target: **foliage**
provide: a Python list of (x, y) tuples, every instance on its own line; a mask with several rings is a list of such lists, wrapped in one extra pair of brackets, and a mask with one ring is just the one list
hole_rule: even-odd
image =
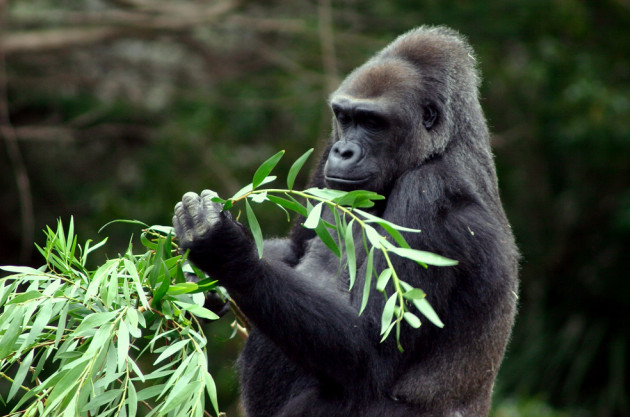
[[(215, 283), (207, 279), (194, 283), (185, 282), (184, 257), (177, 253), (170, 228), (158, 226), (147, 227), (140, 238), (148, 251), (139, 255), (133, 253), (131, 243), (125, 255), (109, 260), (92, 272), (86, 268), (88, 256), (106, 243), (106, 239), (93, 246), (89, 240), (83, 245), (78, 244), (72, 219), (66, 232), (59, 220), (56, 232), (48, 227), (46, 246), (38, 248), (48, 264), (38, 269), (28, 267), (6, 266), (0, 268), (14, 274), (0, 280), (0, 377), (12, 381), (6, 400), (18, 399), (11, 414), (27, 416), (136, 416), (139, 406), (147, 408), (149, 416), (203, 416), (206, 393), (218, 414), (215, 384), (207, 369), (206, 341), (198, 318), (213, 320), (218, 316), (203, 307), (204, 297), (201, 292), (215, 288)], [(151, 364), (149, 373), (143, 363), (148, 359)]]
[[(361, 209), (368, 209), (374, 206), (376, 201), (383, 200), (383, 196), (370, 191), (356, 190), (348, 192), (328, 189), (310, 188), (304, 191), (293, 190), (295, 177), (313, 150), (312, 148), (295, 161), (289, 170), (286, 189), (258, 188), (277, 179), (269, 175), (285, 152), (280, 151), (264, 162), (256, 171), (252, 181), (227, 200), (214, 196), (213, 201), (223, 204), (224, 210), (232, 208), (235, 203), (244, 201), (249, 226), (261, 258), (263, 254), (263, 236), (258, 221), (250, 203), (270, 202), (286, 212), (290, 210), (299, 214), (305, 218), (303, 226), (314, 231), (320, 239), (345, 265), (349, 274), (349, 290), (354, 286), (357, 270), (357, 262), (354, 233), (355, 226), (359, 228), (362, 243), (367, 256), (362, 303), (359, 311), (360, 315), (367, 304), (372, 284), (372, 278), (376, 279), (376, 288), (388, 298), (381, 317), (381, 334), (384, 341), (392, 330), (396, 328), (396, 338), (399, 350), (403, 350), (399, 340), (402, 322), (406, 321), (411, 327), (419, 328), (422, 322), (408, 307), (408, 300), (423, 315), (436, 326), (443, 327), (442, 322), (426, 299), (426, 294), (420, 289), (414, 288), (398, 276), (391, 259), (392, 254), (412, 260), (423, 266), (453, 266), (458, 262), (433, 253), (410, 248), (401, 232), (416, 233), (421, 231), (400, 226), (373, 215)], [(380, 251), (388, 267), (379, 272), (373, 267), (375, 251)], [(332, 224), (324, 218), (325, 206), (332, 212)], [(391, 279), (394, 289), (390, 296), (386, 293), (386, 287)], [(306, 205), (301, 204), (294, 196), (306, 199)], [(336, 234), (336, 240), (330, 233)]]
[[(90, 240), (79, 246), (72, 219), (66, 232), (60, 220), (55, 231), (47, 227), (45, 247), (37, 247), (48, 263), (40, 268), (5, 266), (0, 268), (13, 274), (0, 280), (0, 377), (12, 381), (6, 402), (12, 401), (20, 390), (26, 391), (13, 408), (13, 413), (25, 416), (109, 416), (136, 416), (139, 403), (150, 409), (149, 416), (203, 416), (206, 392), (217, 414), (218, 406), (214, 381), (207, 369), (206, 341), (198, 318), (214, 320), (219, 316), (203, 307), (205, 291), (221, 291), (216, 282), (185, 261), (186, 255), (179, 255), (171, 227), (144, 225), (141, 241), (147, 252), (135, 256), (131, 243), (124, 255), (109, 260), (92, 272), (86, 267), (89, 254), (106, 244), (107, 238), (95, 245)], [(289, 210), (305, 216), (304, 227), (312, 229), (335, 255), (347, 263), (351, 289), (356, 278), (357, 264), (353, 225), (359, 226), (364, 249), (368, 254), (360, 315), (367, 304), (374, 275), (377, 289), (385, 294), (390, 279), (394, 287), (382, 313), (382, 341), (395, 329), (398, 347), (402, 352), (399, 336), (403, 319), (413, 328), (419, 328), (422, 322), (408, 307), (407, 300), (435, 325), (442, 327), (442, 323), (426, 299), (425, 293), (400, 279), (391, 261), (391, 254), (410, 259), (422, 265), (449, 266), (457, 263), (438, 255), (410, 248), (401, 232), (416, 233), (420, 231), (394, 224), (360, 209), (369, 208), (384, 197), (372, 192), (359, 190), (348, 192), (314, 188), (299, 192), (293, 189), (295, 178), (313, 149), (296, 160), (289, 171), (286, 189), (263, 189), (258, 187), (276, 180), (270, 173), (285, 152), (278, 152), (259, 167), (250, 183), (228, 200), (213, 198), (227, 209), (244, 200), (249, 225), (261, 258), (263, 254), (262, 231), (250, 203), (271, 202), (288, 214)], [(377, 272), (373, 266), (374, 251), (381, 251), (387, 263), (387, 268)], [(146, 373), (139, 363), (151, 355), (158, 355), (151, 364), (158, 367)], [(324, 220), (323, 207), (328, 207), (333, 214), (334, 225)], [(196, 274), (199, 282), (186, 282), (186, 272)], [(305, 198), (305, 207), (294, 196)], [(381, 235), (375, 226), (380, 226), (387, 236)], [(337, 239), (331, 236), (329, 229), (336, 233)]]
[[(292, 157), (328, 135), (331, 113), (323, 104), (337, 81), (399, 34), (419, 24), (444, 24), (463, 32), (475, 48), (483, 79), (480, 92), (491, 129), (503, 201), (523, 256), (519, 313), (507, 356), (500, 372), (499, 395), (539, 396), (561, 406), (580, 404), (596, 415), (630, 416), (627, 390), (630, 372), (630, 322), (618, 319), (630, 315), (627, 254), (630, 243), (630, 41), (630, 5), (624, 0), (593, 1), (491, 0), (476, 2), (421, 0), (318, 2), (239, 2), (238, 7), (216, 19), (203, 20), (205, 10), (216, 2), (154, 1), (142, 8), (134, 1), (84, 1), (24, 0), (8, 2), (3, 44), (14, 49), (6, 54), (9, 111), (27, 167), (35, 211), (35, 230), (73, 214), (82, 220), (75, 225), (82, 236), (95, 238), (97, 228), (112, 218), (140, 218), (153, 225), (168, 221), (164, 216), (185, 190), (211, 188), (228, 197), (251, 178), (251, 173), (274, 149), (284, 149)], [(0, 145), (0, 264), (16, 261), (21, 236), (19, 202), (11, 162)], [(262, 205), (255, 215), (269, 234), (284, 235), (288, 226), (271, 205)], [(225, 371), (226, 378), (215, 377), (223, 398), (237, 398), (232, 374)], [(108, 246), (124, 252), (129, 238), (120, 227), (110, 230)], [(234, 358), (234, 345), (209, 340), (216, 355)], [(321, 18), (328, 3), (332, 26), (327, 33)], [(281, 159), (277, 172), (286, 172), (290, 166)], [(100, 263), (101, 253), (96, 251), (90, 261)], [(34, 256), (28, 264), (40, 265)]]

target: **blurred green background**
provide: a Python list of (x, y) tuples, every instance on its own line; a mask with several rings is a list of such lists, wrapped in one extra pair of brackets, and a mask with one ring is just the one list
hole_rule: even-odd
[[(494, 416), (629, 416), (630, 324), (630, 274), (626, 263), (630, 256), (630, 2), (626, 0), (501, 0), (471, 1), (432, 0), (258, 1), (214, 0), (0, 0), (0, 141), (0, 264), (42, 264), (31, 243), (43, 241), (41, 229), (73, 214), (82, 239), (98, 239), (97, 230), (111, 219), (132, 218), (155, 224), (170, 224), (172, 207), (185, 191), (211, 188), (227, 196), (249, 181), (256, 166), (279, 149), (288, 151), (278, 170), (281, 175), (301, 153), (327, 139), (331, 121), (325, 98), (345, 75), (402, 32), (422, 24), (444, 24), (464, 33), (476, 49), (484, 79), (481, 95), (493, 138), (503, 200), (523, 254), (520, 309), (512, 341), (497, 383)], [(206, 328), (213, 345), (210, 360), (219, 385), (221, 402), (229, 417), (238, 415), (233, 367), (239, 343), (221, 343), (229, 333), (229, 317)], [(267, 236), (284, 234), (289, 226), (283, 214), (274, 211), (259, 214)], [(115, 225), (106, 231), (112, 238), (111, 253), (123, 250), (133, 229)]]

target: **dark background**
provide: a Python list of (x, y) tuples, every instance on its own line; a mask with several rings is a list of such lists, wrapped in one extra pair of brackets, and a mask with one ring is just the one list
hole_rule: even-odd
[[(42, 264), (31, 243), (43, 241), (42, 228), (73, 215), (82, 240), (103, 238), (96, 231), (111, 219), (128, 218), (169, 225), (173, 206), (185, 191), (212, 188), (227, 197), (247, 182), (260, 163), (281, 148), (288, 152), (278, 170), (282, 176), (296, 157), (327, 138), (331, 117), (324, 101), (344, 75), (403, 32), (421, 24), (445, 24), (464, 33), (476, 49), (484, 80), (480, 94), (491, 130), (504, 203), (523, 255), (520, 309), (512, 341), (497, 384), (495, 416), (629, 416), (630, 290), (628, 266), (630, 247), (630, 4), (629, 0), (395, 1), (361, 0), (332, 1), (140, 0), (0, 0), (1, 32), (0, 119), (0, 264)], [(211, 360), (224, 409), (233, 417), (237, 390), (232, 368), (238, 343), (222, 343), (230, 318), (209, 326), (206, 333), (214, 342)], [(281, 212), (260, 213), (265, 235), (282, 235), (289, 226)], [(107, 253), (122, 251), (134, 229), (116, 225), (105, 231), (112, 239)]]

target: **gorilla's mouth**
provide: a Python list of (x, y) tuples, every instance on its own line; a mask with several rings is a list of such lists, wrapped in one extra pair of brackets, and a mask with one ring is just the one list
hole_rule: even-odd
[(349, 187), (352, 188), (368, 183), (370, 177), (356, 178), (335, 177), (333, 176), (325, 176), (325, 181), (330, 184), (334, 184), (341, 185), (347, 188)]

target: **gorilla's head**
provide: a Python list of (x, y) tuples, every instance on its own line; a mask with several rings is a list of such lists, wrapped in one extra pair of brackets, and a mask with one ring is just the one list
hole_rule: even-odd
[(445, 28), (420, 28), (402, 35), (368, 62), (351, 73), (331, 96), (329, 101), (333, 116), (332, 143), (324, 170), (324, 176), (327, 187), (345, 190), (366, 189), (386, 195), (393, 183), (402, 173), (444, 153), (452, 141), (460, 140), (458, 132), (475, 130), (474, 126), (485, 126), (477, 98), (478, 78), (471, 49), (453, 32)]

